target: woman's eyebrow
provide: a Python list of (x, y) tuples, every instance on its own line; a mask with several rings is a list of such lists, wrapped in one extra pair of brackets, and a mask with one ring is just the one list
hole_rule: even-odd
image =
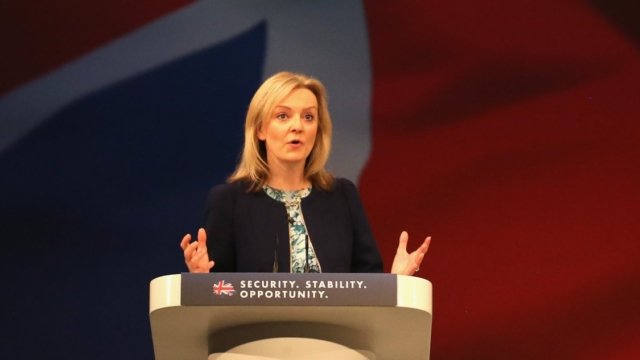
[[(275, 109), (281, 108), (289, 110), (291, 110), (291, 108), (287, 106), (283, 105), (277, 105), (276, 107), (275, 105)], [(317, 106), (313, 105), (314, 106), (311, 106), (303, 108), (303, 110), (306, 110), (317, 109)]]

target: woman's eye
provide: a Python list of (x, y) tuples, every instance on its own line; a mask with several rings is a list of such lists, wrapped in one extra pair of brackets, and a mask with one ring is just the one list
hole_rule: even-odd
[(284, 120), (287, 118), (286, 114), (282, 113), (277, 115), (277, 119)]
[(308, 114), (304, 116), (304, 119), (308, 121), (312, 121), (314, 118), (314, 116), (310, 114)]

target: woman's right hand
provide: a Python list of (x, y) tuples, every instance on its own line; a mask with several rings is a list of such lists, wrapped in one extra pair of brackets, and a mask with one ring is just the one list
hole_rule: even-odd
[(185, 235), (179, 246), (183, 249), (185, 261), (190, 273), (207, 273), (214, 266), (214, 262), (209, 260), (206, 244), (206, 231), (201, 227), (198, 232), (198, 240), (191, 243), (191, 235), (189, 234)]

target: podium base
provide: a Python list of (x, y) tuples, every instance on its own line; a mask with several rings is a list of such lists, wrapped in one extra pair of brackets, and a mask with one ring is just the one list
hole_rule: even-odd
[(376, 360), (375, 355), (371, 351), (351, 349), (343, 345), (329, 341), (316, 339), (289, 337), (283, 337), (279, 338), (271, 338), (254, 341), (237, 346), (223, 353), (214, 353), (209, 355), (208, 360), (273, 360), (277, 359), (298, 360), (324, 360), (328, 359), (337, 360)]

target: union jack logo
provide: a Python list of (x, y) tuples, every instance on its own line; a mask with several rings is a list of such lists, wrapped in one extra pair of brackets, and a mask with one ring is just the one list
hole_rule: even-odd
[(213, 285), (213, 292), (217, 295), (224, 295), (233, 296), (235, 292), (235, 290), (232, 284), (230, 283), (226, 283), (222, 280), (218, 283)]

